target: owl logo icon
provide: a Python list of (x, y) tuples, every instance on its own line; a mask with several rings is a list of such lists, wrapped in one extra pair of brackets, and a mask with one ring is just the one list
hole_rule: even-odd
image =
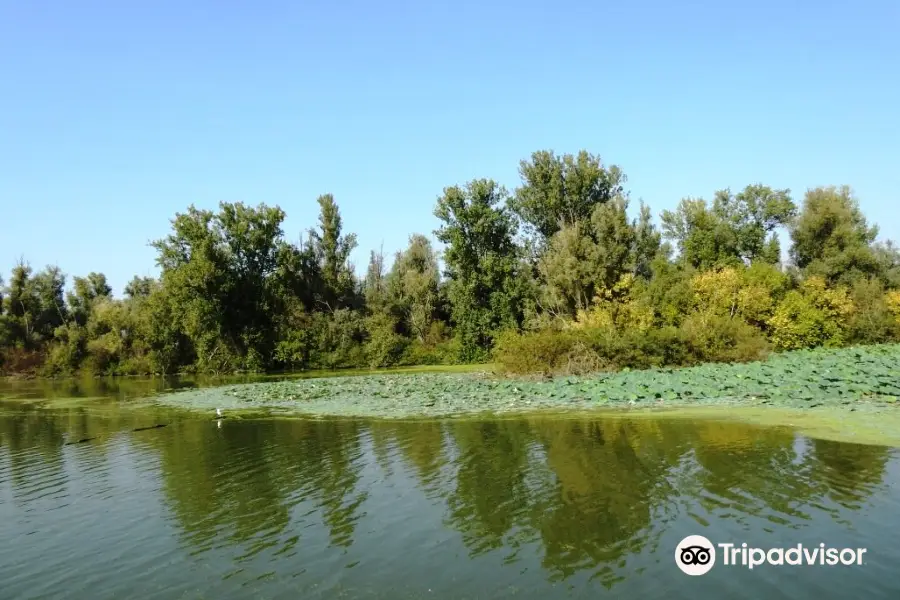
[(675, 552), (675, 561), (680, 570), (688, 575), (697, 576), (706, 574), (715, 564), (716, 557), (714, 544), (704, 536), (692, 535), (683, 539), (678, 545)]

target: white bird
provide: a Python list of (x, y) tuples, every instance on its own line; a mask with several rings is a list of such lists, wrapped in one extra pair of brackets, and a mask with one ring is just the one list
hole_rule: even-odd
[(220, 408), (216, 408), (216, 418), (218, 419), (225, 418), (225, 417)]

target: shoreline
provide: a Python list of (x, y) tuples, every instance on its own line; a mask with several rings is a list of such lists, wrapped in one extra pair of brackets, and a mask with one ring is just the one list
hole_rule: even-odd
[[(773, 355), (763, 361), (748, 363), (712, 363), (691, 367), (598, 373), (591, 375), (541, 378), (495, 374), (491, 365), (431, 366), (383, 370), (301, 373), (291, 375), (204, 379), (183, 385), (115, 390), (126, 403), (118, 403), (121, 409), (173, 411), (187, 418), (211, 419), (218, 407), (234, 420), (283, 418), (404, 420), (540, 418), (630, 418), (739, 420), (764, 426), (790, 427), (829, 439), (900, 447), (900, 344), (798, 351)], [(0, 395), (7, 407), (22, 402), (50, 410), (76, 407), (95, 408), (91, 388), (63, 388), (49, 395), (42, 382), (32, 380), (0, 389)]]
[(795, 426), (797, 421), (821, 433), (845, 439), (900, 446), (900, 344), (835, 350), (811, 350), (781, 354), (756, 363), (708, 364), (677, 369), (658, 369), (551, 378), (542, 380), (500, 377), (485, 373), (458, 373), (378, 374), (355, 377), (329, 377), (231, 385), (163, 394), (152, 399), (153, 403), (196, 413), (212, 413), (217, 407), (237, 418), (274, 417), (387, 419), (441, 419), (527, 417), (579, 415), (669, 418), (739, 418), (770, 426)]
[(423, 372), (448, 372), (457, 373), (486, 372), (495, 368), (494, 363), (460, 363), (458, 364), (428, 364), (367, 368), (351, 367), (336, 369), (316, 369), (292, 371), (274, 371), (258, 372), (240, 371), (217, 374), (192, 372), (188, 371), (165, 374), (156, 373), (142, 374), (96, 374), (92, 373), (57, 375), (49, 376), (23, 372), (0, 374), (0, 383), (37, 382), (63, 383), (90, 380), (125, 381), (140, 380), (219, 380), (223, 381), (245, 379), (264, 381), (276, 379), (306, 379), (328, 377), (349, 377), (365, 375), (390, 374), (411, 374)]

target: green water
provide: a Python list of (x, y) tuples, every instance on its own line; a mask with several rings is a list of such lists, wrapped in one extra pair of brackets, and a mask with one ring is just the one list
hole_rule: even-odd
[[(369, 420), (212, 420), (171, 410), (152, 410), (140, 405), (140, 396), (181, 383), (157, 382), (0, 383), (0, 490), (0, 598), (170, 599), (321, 598), (669, 598), (900, 598), (895, 566), (900, 560), (900, 464), (895, 449), (805, 438), (785, 428), (761, 428), (742, 423), (684, 419), (555, 417), (406, 422)], [(684, 575), (673, 561), (676, 544), (688, 534), (762, 547), (806, 545), (867, 548), (864, 565), (852, 566), (715, 567), (701, 578)], [(134, 431), (158, 423), (167, 427)]]

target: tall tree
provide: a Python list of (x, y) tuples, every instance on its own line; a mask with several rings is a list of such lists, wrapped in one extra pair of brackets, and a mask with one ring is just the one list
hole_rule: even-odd
[(566, 226), (552, 237), (538, 264), (538, 269), (544, 283), (545, 307), (557, 314), (573, 316), (579, 311), (588, 308), (600, 292), (611, 292), (625, 275), (634, 275), (644, 278), (650, 277), (652, 263), (660, 251), (660, 236), (651, 223), (649, 210), (642, 205), (639, 217), (631, 222), (627, 214), (628, 200), (621, 196), (611, 201), (596, 206), (590, 219)]
[(848, 186), (836, 187), (832, 186), (811, 189), (807, 191), (801, 211), (790, 231), (792, 243), (790, 254), (795, 265), (808, 274), (821, 276), (829, 283), (852, 283), (862, 278), (885, 275), (872, 246), (878, 234), (877, 226), (870, 226), (859, 207), (858, 201)]
[(34, 322), (33, 314), (35, 310), (34, 299), (31, 293), (31, 281), (32, 268), (24, 260), (20, 260), (12, 270), (11, 276), (7, 291), (7, 311), (9, 318), (10, 337), (15, 342), (26, 344), (30, 343)]
[(652, 276), (652, 266), (654, 261), (660, 254), (662, 247), (661, 235), (652, 222), (650, 208), (641, 201), (639, 215), (634, 225), (634, 274), (640, 278), (649, 280)]
[(314, 245), (310, 238), (300, 240), (298, 244), (283, 242), (279, 244), (274, 278), (278, 291), (278, 297), (307, 312), (311, 312), (318, 308), (318, 301), (323, 295), (324, 285), (321, 268)]
[(132, 299), (148, 297), (157, 281), (150, 277), (144, 277), (134, 276), (124, 288), (124, 293), (126, 297)]
[(883, 242), (876, 242), (873, 246), (873, 251), (879, 266), (878, 270), (882, 277), (884, 286), (889, 289), (896, 289), (900, 288), (900, 248), (891, 240), (887, 240)]
[(665, 210), (660, 214), (665, 237), (675, 242), (679, 255), (679, 261), (696, 268), (706, 268), (724, 262), (735, 262), (739, 260), (739, 253), (737, 249), (737, 242), (731, 230), (718, 218), (702, 198), (683, 198), (674, 212)]
[(100, 299), (107, 299), (111, 297), (111, 288), (108, 284), (105, 275), (101, 273), (91, 272), (85, 277), (73, 277), (73, 291), (67, 294), (67, 300), (75, 323), (80, 326), (85, 326), (89, 320), (94, 303)]
[(32, 268), (22, 260), (14, 267), (8, 288), (7, 307), (7, 336), (30, 350), (51, 339), (55, 330), (65, 322), (67, 317), (67, 309), (64, 299), (65, 276), (57, 266), (48, 266), (41, 271), (32, 275)]
[(279, 298), (273, 293), (278, 288), (274, 280), (278, 272), (284, 213), (280, 208), (262, 204), (254, 208), (241, 204), (221, 203), (218, 214), (190, 207), (187, 213), (177, 215), (173, 222), (173, 233), (153, 244), (159, 254), (157, 262), (162, 269), (162, 279), (178, 309), (183, 329), (194, 345), (201, 368), (216, 370), (235, 365), (254, 370), (261, 368), (271, 355), (274, 328), (273, 319)]
[(634, 253), (635, 231), (627, 216), (627, 200), (619, 196), (613, 201), (597, 206), (591, 218), (591, 228), (594, 240), (594, 252), (592, 260), (594, 266), (596, 283), (602, 288), (611, 289), (624, 274), (634, 270)]
[(383, 247), (377, 252), (371, 250), (369, 264), (363, 285), (366, 304), (370, 311), (380, 311), (385, 310), (387, 299), (387, 287)]
[(594, 297), (596, 284), (594, 270), (591, 264), (591, 259), (595, 253), (595, 247), (588, 225), (581, 221), (565, 226), (551, 237), (545, 251), (538, 262), (538, 272), (542, 283), (543, 307), (552, 316), (572, 316), (589, 306)]
[(438, 303), (439, 281), (439, 270), (437, 258), (429, 239), (419, 233), (410, 236), (408, 249), (397, 254), (388, 279), (388, 289), (394, 303), (399, 307), (407, 331), (413, 336), (423, 341), (434, 318)]
[(766, 186), (756, 184), (747, 186), (740, 194), (733, 195), (729, 189), (717, 191), (711, 206), (703, 199), (686, 198), (682, 200), (675, 211), (662, 211), (661, 218), (665, 236), (677, 244), (681, 260), (686, 264), (699, 269), (705, 269), (719, 265), (733, 265), (758, 261), (774, 264), (780, 261), (780, 251), (776, 230), (790, 223), (796, 214), (796, 207), (791, 199), (789, 189), (775, 190)]
[(759, 184), (747, 185), (738, 195), (732, 195), (729, 189), (716, 193), (713, 209), (734, 231), (737, 242), (737, 249), (742, 259), (748, 262), (759, 260), (773, 264), (780, 262), (780, 250), (777, 237), (774, 232), (780, 227), (788, 225), (797, 214), (797, 209), (788, 189), (775, 189)]
[(444, 255), (448, 285), (448, 295), (452, 305), (452, 316), (461, 348), (461, 358), (468, 361), (483, 359), (492, 345), (495, 333), (502, 328), (518, 326), (521, 322), (520, 294), (517, 279), (517, 248), (513, 241), (515, 222), (513, 216), (504, 205), (508, 197), (507, 191), (492, 180), (480, 179), (471, 181), (462, 187), (457, 186), (445, 188), (443, 196), (437, 202), (435, 214), (443, 225), (435, 231), (438, 240), (447, 245)]
[(342, 229), (342, 219), (339, 208), (331, 194), (324, 194), (317, 199), (320, 209), (318, 230), (313, 229), (308, 233), (320, 265), (324, 286), (322, 302), (331, 310), (350, 305), (353, 301), (355, 283), (352, 269), (349, 263), (349, 256), (357, 245), (356, 235), (352, 233), (344, 235)]
[(551, 151), (535, 151), (529, 160), (521, 160), (519, 172), (523, 182), (509, 202), (510, 209), (536, 231), (542, 239), (547, 240), (563, 227), (572, 225), (591, 216), (596, 206), (622, 195), (625, 177), (617, 166), (604, 167), (600, 157), (582, 150), (575, 156), (568, 154), (558, 156)]

